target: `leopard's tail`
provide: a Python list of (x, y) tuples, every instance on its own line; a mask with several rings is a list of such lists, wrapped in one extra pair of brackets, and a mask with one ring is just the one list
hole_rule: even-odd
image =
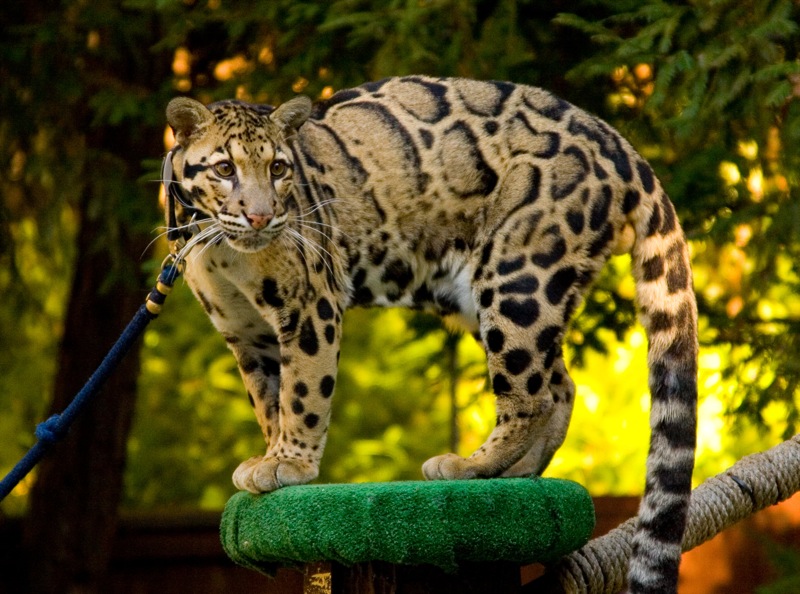
[(636, 233), (631, 252), (641, 321), (648, 335), (649, 386), (651, 393), (651, 438), (644, 495), (640, 506), (638, 528), (633, 541), (633, 549), (629, 571), (629, 591), (633, 593), (676, 592), (682, 540), (689, 504), (696, 443), (697, 407), (697, 313), (687, 244), (671, 203), (656, 180), (643, 192), (631, 191), (626, 199), (629, 221)]

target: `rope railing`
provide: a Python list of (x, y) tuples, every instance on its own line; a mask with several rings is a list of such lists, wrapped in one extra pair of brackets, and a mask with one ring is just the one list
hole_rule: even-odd
[[(743, 458), (726, 471), (704, 482), (692, 492), (686, 529), (683, 541), (683, 551), (691, 550), (727, 528), (761, 510), (787, 499), (800, 490), (800, 434), (764, 452), (750, 455)], [(616, 594), (625, 588), (628, 561), (637, 518), (632, 518), (607, 534), (594, 539), (578, 550), (564, 557), (548, 567), (545, 575), (525, 587), (523, 591), (598, 594)]]

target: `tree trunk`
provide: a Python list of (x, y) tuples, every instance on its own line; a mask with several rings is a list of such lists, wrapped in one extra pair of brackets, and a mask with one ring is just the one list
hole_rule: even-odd
[[(106, 3), (80, 7), (75, 3), (34, 2), (36, 10), (26, 16), (26, 23), (46, 23), (53, 38), (42, 35), (30, 59), (38, 77), (67, 68), (71, 85), (54, 88), (80, 94), (83, 99), (52, 97), (37, 117), (47, 124), (54, 118), (64, 146), (71, 147), (65, 154), (77, 168), (82, 162), (84, 186), (77, 209), (80, 222), (73, 281), (63, 330), (50, 414), (60, 413), (84, 385), (146, 297), (151, 281), (141, 273), (141, 262), (156, 215), (155, 185), (139, 186), (140, 163), (163, 152), (161, 123), (151, 113), (154, 96), (165, 92), (164, 81), (169, 79), (171, 59), (169, 50), (150, 50), (163, 34), (158, 13)], [(95, 398), (81, 414), (63, 441), (52, 448), (40, 465), (30, 497), (23, 538), (28, 562), (28, 590), (34, 594), (105, 593), (104, 581), (116, 528), (117, 508), (121, 497), (127, 440), (134, 412), (139, 365), (139, 348), (136, 344)], [(89, 98), (103, 97), (101, 91), (140, 97), (141, 111), (118, 120), (94, 111)], [(80, 42), (88, 33), (97, 47)], [(64, 48), (63, 56), (53, 54), (54, 47)], [(66, 108), (50, 107), (64, 103)]]
[[(134, 410), (139, 362), (138, 348), (134, 348), (76, 422), (65, 439), (54, 447), (41, 463), (37, 481), (32, 491), (25, 533), (26, 547), (30, 561), (29, 582), (31, 591), (37, 593), (100, 592), (116, 526), (117, 508), (120, 498), (127, 440)], [(91, 200), (85, 199), (82, 206), (82, 225), (79, 233), (77, 263), (66, 318), (50, 414), (62, 411), (91, 375), (143, 300), (144, 279), (137, 279), (138, 290), (132, 291), (129, 283), (121, 281), (109, 283), (110, 249), (97, 249), (97, 224), (87, 222), (86, 209)], [(141, 254), (145, 244), (141, 238), (123, 237), (120, 252)]]

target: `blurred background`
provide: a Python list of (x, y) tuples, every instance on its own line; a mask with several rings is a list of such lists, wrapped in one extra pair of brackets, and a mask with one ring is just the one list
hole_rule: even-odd
[[(173, 142), (163, 116), (168, 99), (184, 93), (206, 102), (229, 97), (275, 105), (300, 92), (316, 99), (369, 80), (411, 73), (507, 80), (542, 86), (611, 122), (650, 161), (676, 206), (691, 244), (700, 314), (700, 426), (696, 482), (721, 472), (742, 456), (773, 446), (797, 432), (800, 334), (800, 61), (799, 4), (790, 0), (585, 0), (542, 2), (531, 0), (124, 0), (33, 0), (0, 6), (0, 423), (0, 470), (4, 475), (34, 442), (35, 423), (64, 408), (94, 369), (150, 290), (165, 252), (159, 183), (161, 159)], [(240, 461), (264, 450), (262, 437), (243, 390), (233, 358), (181, 281), (162, 314), (63, 444), (0, 505), (0, 518), (20, 518), (25, 552), (37, 559), (25, 583), (33, 591), (100, 591), (120, 512), (220, 510), (234, 490), (229, 476)], [(491, 430), (494, 415), (482, 351), (472, 338), (452, 335), (433, 317), (396, 310), (355, 310), (347, 314), (331, 431), (319, 481), (419, 480), (422, 461), (444, 451), (472, 452)], [(580, 481), (595, 495), (640, 495), (649, 435), (645, 336), (636, 323), (628, 257), (613, 258), (567, 335), (566, 354), (579, 393), (567, 441), (546, 474)]]

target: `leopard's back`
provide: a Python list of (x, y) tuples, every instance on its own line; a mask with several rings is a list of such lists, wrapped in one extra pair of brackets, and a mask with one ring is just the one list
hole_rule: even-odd
[[(622, 139), (602, 122), (541, 89), (500, 82), (482, 82), (463, 79), (435, 79), (415, 76), (386, 80), (343, 91), (316, 105), (308, 123), (300, 130), (299, 157), (304, 163), (311, 202), (334, 201), (329, 210), (341, 233), (337, 241), (356, 265), (351, 267), (355, 304), (421, 305), (419, 296), (427, 296), (431, 276), (457, 277), (469, 254), (501, 231), (515, 213), (526, 213), (521, 243), (529, 243), (544, 230), (551, 230), (542, 239), (538, 260), (560, 262), (561, 239), (572, 245), (577, 257), (596, 264), (580, 266), (585, 283), (598, 270), (630, 221), (619, 205), (612, 203), (607, 192), (621, 193), (638, 182), (637, 167), (651, 171)], [(405, 287), (401, 284), (410, 276), (405, 266), (423, 272)], [(392, 279), (400, 272), (401, 285), (382, 282), (382, 278)]]

